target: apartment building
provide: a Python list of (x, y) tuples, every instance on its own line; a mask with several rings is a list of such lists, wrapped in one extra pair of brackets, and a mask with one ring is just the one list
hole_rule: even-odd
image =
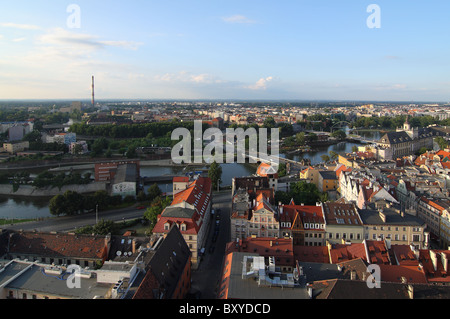
[[(433, 239), (440, 239), (442, 234), (448, 238), (448, 227), (446, 226), (448, 223), (448, 213), (450, 210), (450, 199), (441, 199), (427, 198), (423, 196), (419, 199), (417, 214), (418, 212), (418, 217), (422, 219), (427, 225)], [(441, 220), (442, 216), (446, 216)]]
[(280, 233), (283, 238), (292, 238), (294, 245), (307, 246), (321, 246), (325, 245), (325, 231), (326, 225), (323, 213), (323, 206), (319, 203), (314, 206), (310, 205), (298, 205), (292, 204), (279, 206), (279, 211)]
[(429, 239), (425, 231), (427, 224), (418, 217), (407, 214), (401, 209), (400, 205), (395, 205), (385, 201), (378, 201), (367, 208), (359, 210), (359, 214), (363, 223), (364, 229), (364, 235), (366, 240), (387, 240), (393, 245), (412, 245), (418, 249), (421, 249), (427, 246)]
[(326, 239), (332, 244), (339, 244), (343, 241), (349, 241), (353, 243), (361, 243), (364, 239), (364, 228), (355, 204), (351, 203), (331, 202), (322, 203), (326, 226)]
[(159, 237), (164, 237), (170, 230), (173, 225), (177, 225), (190, 249), (192, 254), (192, 259), (193, 269), (199, 266), (199, 254), (205, 243), (210, 217), (211, 207), (212, 203), (211, 198), (212, 188), (211, 179), (203, 177), (199, 177), (189, 184), (187, 188), (174, 195), (174, 198), (170, 206), (166, 207), (160, 216), (158, 216), (158, 220), (153, 230), (153, 234)]

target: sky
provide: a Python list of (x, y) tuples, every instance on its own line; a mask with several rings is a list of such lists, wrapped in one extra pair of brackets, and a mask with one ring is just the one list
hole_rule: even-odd
[[(2, 1), (0, 13), (0, 99), (56, 99), (89, 100), (91, 93), (91, 77), (95, 75), (96, 99), (230, 99), (267, 100), (331, 100), (418, 101), (450, 101), (450, 0), (419, 1), (415, 0), (309, 0), (135, 0), (123, 1), (45, 0), (33, 1)], [(376, 10), (368, 10), (372, 4), (377, 5)]]

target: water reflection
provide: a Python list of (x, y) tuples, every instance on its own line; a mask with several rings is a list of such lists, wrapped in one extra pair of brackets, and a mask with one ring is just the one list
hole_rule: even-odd
[[(16, 197), (12, 198), (0, 195), (0, 218), (28, 218), (47, 217), (51, 216), (48, 206), (49, 199), (41, 198)], [(299, 161), (303, 158), (310, 159), (312, 165), (317, 164), (322, 162), (321, 155), (329, 155), (330, 150), (339, 154), (351, 152), (354, 145), (362, 145), (353, 143), (340, 143), (332, 145), (316, 151), (297, 155), (288, 155), (287, 158)], [(233, 177), (240, 177), (252, 175), (256, 172), (256, 165), (232, 163), (233, 164), (221, 164), (222, 170), (222, 176), (221, 185), (222, 187), (231, 185)], [(141, 167), (141, 176), (146, 176), (179, 175), (183, 176), (188, 172), (182, 167), (171, 167), (149, 166), (147, 167)], [(380, 138), (380, 132), (376, 131), (356, 132), (366, 138), (375, 140)], [(162, 192), (172, 192), (172, 183), (158, 183)], [(145, 185), (145, 190), (152, 185)], [(36, 170), (34, 174), (38, 173)]]

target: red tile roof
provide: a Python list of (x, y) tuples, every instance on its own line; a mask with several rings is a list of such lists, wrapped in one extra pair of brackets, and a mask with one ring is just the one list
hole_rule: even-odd
[(107, 243), (109, 239), (105, 236), (79, 235), (64, 233), (23, 232), (13, 232), (10, 239), (9, 250), (10, 254), (25, 254), (56, 258), (63, 257), (80, 258), (105, 259), (108, 254), (108, 250)]
[(331, 263), (335, 264), (360, 258), (367, 262), (367, 255), (366, 257), (365, 247), (363, 243), (353, 243), (349, 245), (343, 244), (336, 244), (331, 246), (330, 253)]
[(305, 246), (296, 245), (294, 248), (294, 255), (296, 260), (300, 262), (304, 262), (325, 263), (330, 263), (329, 253), (327, 246)]
[[(202, 225), (203, 218), (211, 201), (211, 196), (212, 186), (210, 178), (199, 177), (198, 179), (194, 181), (184, 190), (174, 195), (174, 198), (170, 206), (166, 208), (159, 217), (158, 221), (153, 230), (153, 233), (167, 233), (171, 226), (175, 223), (179, 225), (186, 225), (186, 230), (179, 230), (184, 234), (198, 234), (199, 231)], [(184, 203), (194, 206), (194, 213), (190, 216), (182, 216), (182, 215), (175, 217), (165, 213), (175, 207), (183, 207)], [(167, 223), (169, 224), (169, 228), (167, 229), (163, 226)]]
[(366, 240), (366, 246), (369, 256), (368, 255), (369, 259), (368, 262), (372, 264), (391, 264), (388, 251), (384, 241), (380, 241)]
[(380, 269), (381, 281), (383, 282), (387, 282), (402, 283), (402, 278), (406, 279), (407, 283), (415, 283), (413, 284), (422, 283), (428, 283), (424, 270), (420, 266), (389, 265), (379, 264)]
[(189, 182), (189, 177), (174, 177), (173, 180), (174, 183), (179, 182), (187, 182), (185, 183)]
[[(442, 262), (442, 257), (439, 255), (442, 253), (450, 260), (450, 251), (446, 250), (432, 250), (432, 251), (423, 249), (419, 251), (419, 260), (422, 265), (428, 280), (428, 282), (433, 283), (433, 282), (438, 283), (443, 282), (450, 283), (450, 272), (448, 268), (446, 272), (444, 266)], [(433, 264), (432, 254), (434, 253), (436, 256), (435, 263)]]
[(419, 262), (414, 253), (409, 245), (391, 245), (391, 250), (396, 260), (399, 265), (408, 266), (418, 266)]
[(322, 208), (321, 206), (303, 205), (283, 205), (283, 213), (279, 215), (280, 221), (293, 223), (297, 218), (300, 218), (303, 225), (306, 223), (323, 224), (325, 223)]

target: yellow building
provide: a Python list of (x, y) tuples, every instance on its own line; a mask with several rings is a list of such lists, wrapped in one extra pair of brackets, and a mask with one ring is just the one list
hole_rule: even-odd
[(23, 141), (25, 142), (16, 142), (4, 143), (3, 145), (3, 149), (10, 154), (15, 154), (15, 153), (23, 151), (29, 148), (29, 142), (27, 141)]
[(300, 172), (300, 179), (308, 180), (311, 183), (318, 185), (319, 179), (319, 170), (310, 166), (310, 167), (307, 168)]

